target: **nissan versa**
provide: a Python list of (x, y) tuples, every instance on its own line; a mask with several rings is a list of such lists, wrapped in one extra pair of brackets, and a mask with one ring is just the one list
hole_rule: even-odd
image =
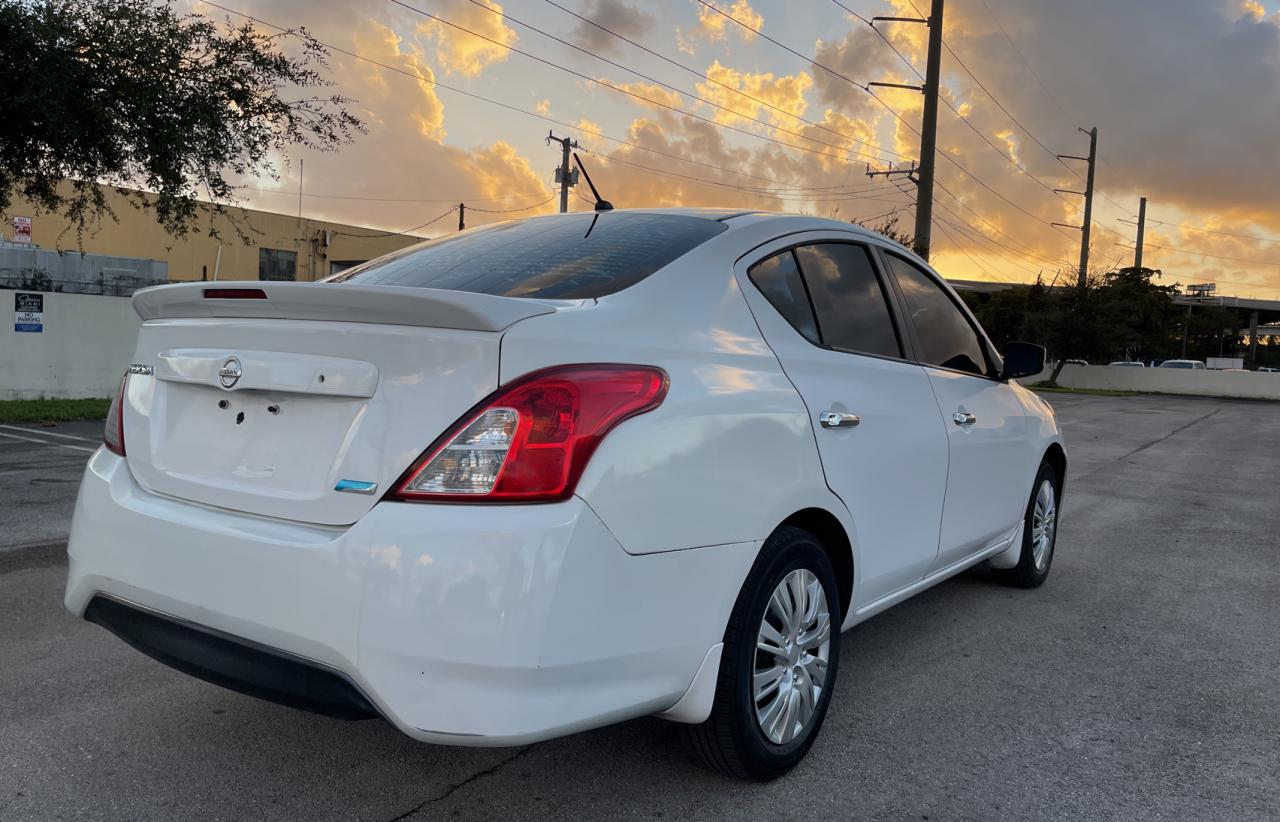
[(191, 283), (140, 290), (132, 301), (144, 324), (99, 449), (88, 463), (74, 517), (65, 605), (166, 665), (258, 697), (339, 717), (382, 716), (416, 740), (453, 745), (521, 745), (652, 713), (687, 725), (697, 755), (712, 767), (750, 779), (781, 776), (814, 744), (837, 683), (841, 631), (974, 564), (988, 562), (998, 580), (1034, 588), (1049, 574), (1067, 459), (1052, 409), (1011, 379), (1040, 372), (1044, 349), (1014, 342), (1000, 356), (951, 288), (910, 252), (874, 233), (832, 220), (754, 212), (651, 210), (569, 214), (502, 223), (426, 242), (314, 283)]

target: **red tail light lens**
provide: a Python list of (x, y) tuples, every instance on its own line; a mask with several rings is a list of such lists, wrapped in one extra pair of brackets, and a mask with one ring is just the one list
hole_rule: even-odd
[(396, 500), (451, 502), (550, 502), (570, 497), (593, 452), (608, 431), (625, 419), (658, 408), (665, 396), (669, 382), (664, 371), (655, 367), (623, 365), (579, 365), (553, 368), (531, 373), (498, 390), (455, 424), (406, 471), (388, 496)]
[(126, 455), (123, 426), (123, 410), (124, 398), (128, 377), (127, 372), (122, 379), (118, 391), (111, 401), (106, 417), (103, 440), (107, 448), (122, 457)]

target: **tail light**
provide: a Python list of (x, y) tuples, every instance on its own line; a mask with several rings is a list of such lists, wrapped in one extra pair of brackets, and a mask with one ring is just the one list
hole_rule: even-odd
[(533, 372), (498, 390), (457, 422), (408, 469), (387, 497), (407, 501), (466, 502), (550, 502), (571, 497), (585, 466), (602, 438), (622, 420), (658, 408), (665, 396), (669, 382), (664, 371), (656, 367), (623, 365), (574, 365)]
[(124, 398), (128, 377), (127, 372), (122, 379), (117, 393), (111, 400), (106, 417), (103, 440), (107, 448), (120, 456), (125, 456), (125, 446), (123, 426), (123, 412)]

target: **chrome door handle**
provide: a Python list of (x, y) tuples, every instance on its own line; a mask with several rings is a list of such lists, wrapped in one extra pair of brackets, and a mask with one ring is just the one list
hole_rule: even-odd
[(973, 413), (956, 411), (952, 416), (953, 422), (958, 426), (966, 426), (974, 424), (976, 421), (976, 417)]
[(819, 421), (821, 426), (828, 429), (835, 428), (846, 428), (858, 426), (860, 423), (860, 418), (856, 415), (849, 413), (830, 411), (823, 411), (819, 416)]

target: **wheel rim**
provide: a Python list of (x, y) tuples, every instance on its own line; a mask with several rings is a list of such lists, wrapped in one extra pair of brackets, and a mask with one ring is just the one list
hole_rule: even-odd
[(823, 586), (814, 574), (806, 569), (796, 569), (787, 574), (770, 596), (758, 632), (752, 689), (757, 719), (765, 737), (775, 744), (786, 744), (802, 733), (812, 719), (826, 683), (831, 642), (831, 618)]
[(1053, 548), (1056, 525), (1056, 504), (1053, 484), (1047, 478), (1039, 486), (1035, 501), (1032, 520), (1032, 557), (1037, 571), (1043, 571), (1049, 560)]

